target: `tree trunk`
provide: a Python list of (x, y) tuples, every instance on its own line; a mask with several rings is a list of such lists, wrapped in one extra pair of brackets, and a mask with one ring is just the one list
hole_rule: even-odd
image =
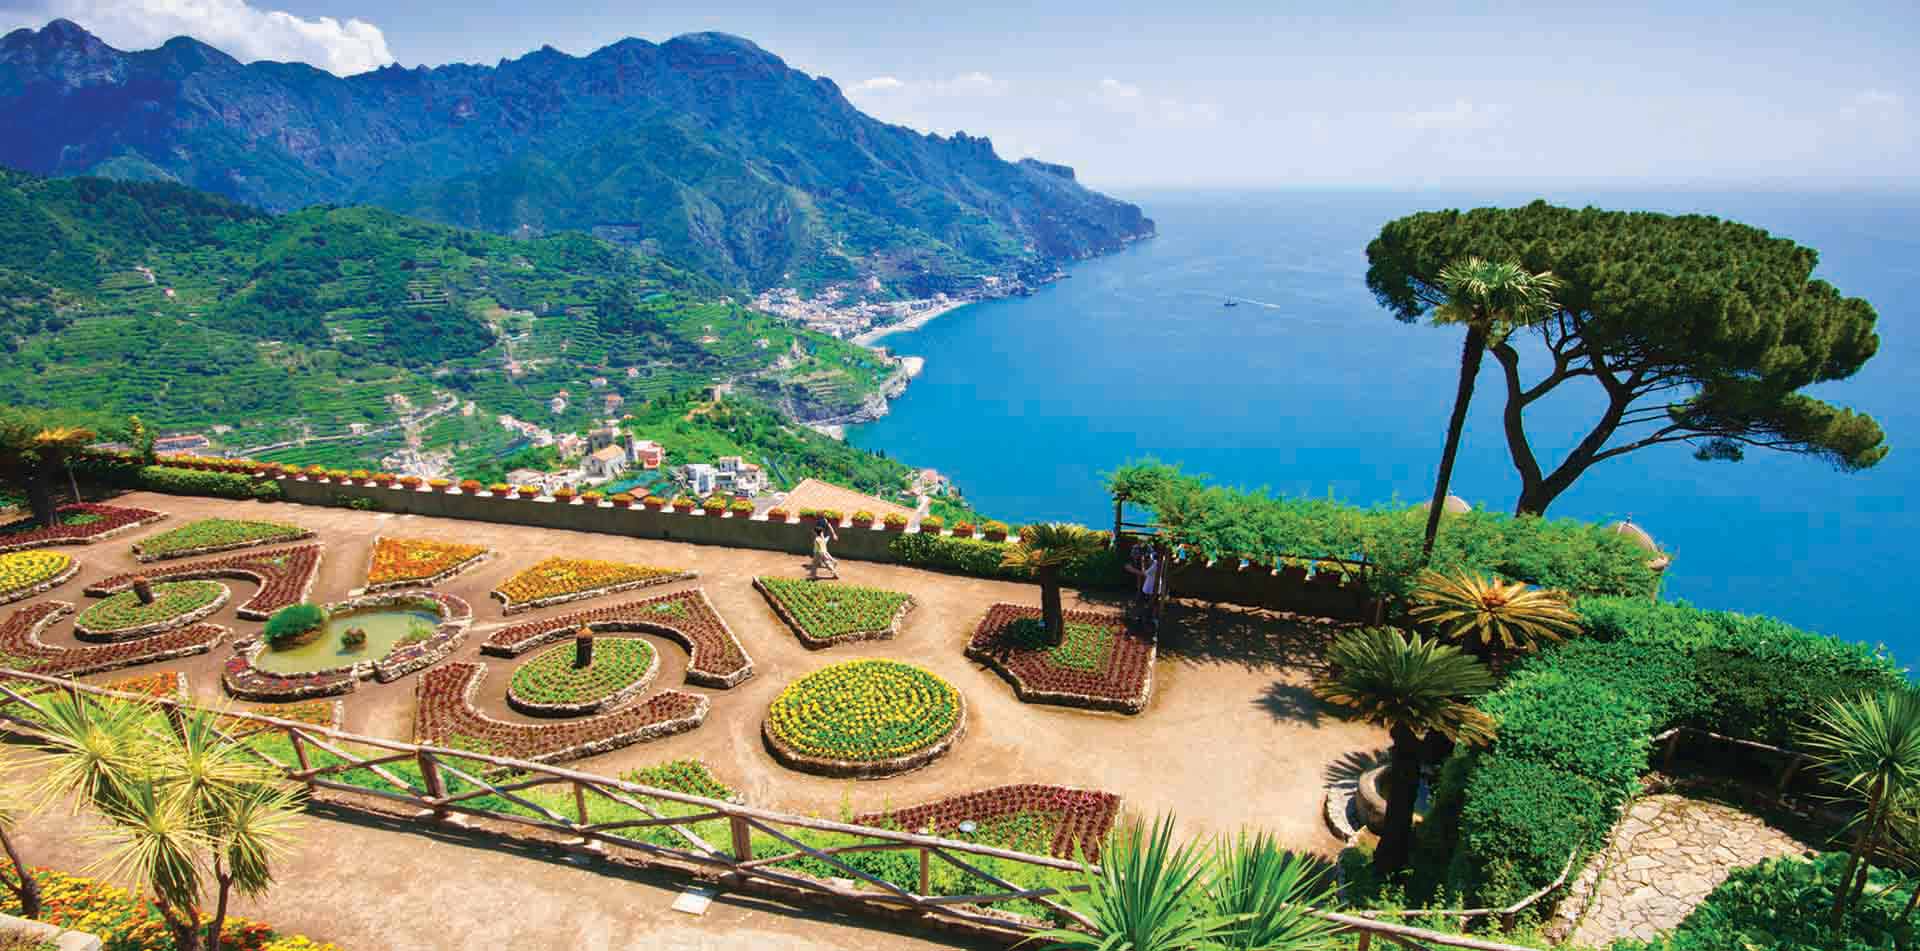
[(14, 890), (22, 909), (22, 918), (37, 919), (41, 913), (42, 907), (41, 893), (38, 883), (22, 860), (9, 834), (4, 828), (0, 828), (0, 846), (12, 864), (19, 881), (19, 887)]
[(1042, 568), (1036, 574), (1041, 590), (1043, 622), (1050, 644), (1059, 645), (1064, 637), (1064, 621), (1059, 569), (1055, 568)]
[(216, 875), (218, 882), (218, 898), (215, 912), (207, 927), (207, 951), (220, 951), (223, 943), (222, 936), (233, 880), (231, 875)]
[(1917, 905), (1920, 906), (1920, 883), (1916, 883), (1912, 893), (1899, 919), (1900, 924), (1904, 927), (1910, 922)]
[(173, 936), (176, 947), (175, 951), (204, 951), (204, 936), (199, 927), (197, 909), (192, 908), (177, 910), (163, 900), (156, 898), (155, 903), (169, 932)]
[(1477, 326), (1469, 326), (1461, 357), (1461, 370), (1432, 500), (1429, 508), (1421, 559), (1422, 566), (1430, 561), (1449, 488), (1450, 480), (1479, 369), (1484, 356), (1486, 336)]
[(1867, 819), (1861, 826), (1843, 874), (1835, 891), (1835, 896), (1831, 911), (1831, 926), (1837, 930), (1842, 926), (1848, 906), (1853, 878), (1871, 844), (1874, 828), (1879, 822), (1884, 786), (1884, 780), (1876, 780), (1870, 789)]
[(71, 467), (71, 459), (67, 458), (62, 461), (64, 469), (69, 478), (70, 488), (72, 492), (72, 501), (76, 504), (82, 503), (83, 499), (77, 485), (77, 479)]
[(1420, 756), (1422, 743), (1419, 736), (1410, 728), (1397, 724), (1390, 731), (1393, 743), (1387, 778), (1388, 784), (1385, 826), (1375, 851), (1373, 865), (1376, 871), (1387, 875), (1405, 866), (1410, 853), (1415, 802), (1418, 794)]
[(39, 525), (51, 527), (57, 524), (57, 515), (51, 489), (44, 468), (37, 463), (28, 466), (25, 487), (34, 519)]
[(1860, 901), (1869, 878), (1875, 854), (1879, 851), (1879, 845), (1884, 836), (1890, 807), (1883, 807), (1876, 823), (1870, 831), (1868, 847), (1864, 853), (1855, 879), (1850, 885), (1848, 903), (1849, 907), (1857, 907)]

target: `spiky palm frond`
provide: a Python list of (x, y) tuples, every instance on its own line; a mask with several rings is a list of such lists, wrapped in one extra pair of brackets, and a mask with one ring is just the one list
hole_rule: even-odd
[(272, 781), (274, 775), (264, 764), (222, 733), (217, 713), (197, 709), (184, 712), (177, 721), (178, 735), (170, 742), (156, 744), (151, 752), (153, 773), (166, 795), (181, 797), (198, 821), (211, 822), (232, 808), (233, 803), (252, 787)]
[(1516, 328), (1537, 323), (1553, 313), (1557, 306), (1553, 296), (1561, 282), (1549, 272), (1531, 273), (1516, 262), (1496, 262), (1474, 257), (1445, 266), (1437, 277), (1447, 301), (1434, 310), (1434, 323), (1442, 325), (1473, 325), (1495, 343)]
[(299, 812), (301, 791), (284, 783), (254, 785), (243, 790), (237, 798), (230, 800), (215, 824), (215, 832), (235, 886), (244, 894), (251, 896), (263, 894), (273, 883), (272, 869), (275, 862), (286, 855), (303, 820)]
[(31, 441), (35, 448), (68, 450), (81, 448), (94, 440), (97, 435), (95, 431), (83, 427), (71, 426), (54, 426), (41, 429), (33, 434)]
[(1865, 694), (1832, 700), (1800, 734), (1801, 746), (1831, 780), (1857, 795), (1869, 796), (1877, 789), (1892, 797), (1920, 788), (1920, 695), (1911, 689), (1898, 689), (1878, 694)]
[(1023, 528), (1019, 542), (1008, 547), (1003, 554), (1002, 566), (1036, 574), (1051, 569), (1058, 569), (1100, 550), (1103, 544), (1099, 536), (1082, 526), (1064, 523), (1040, 523)]
[(137, 781), (124, 791), (112, 805), (102, 810), (112, 825), (88, 835), (102, 850), (94, 866), (112, 877), (138, 876), (156, 896), (178, 909), (195, 908), (199, 901), (204, 870), (202, 856), (208, 855), (213, 843), (183, 797), (168, 796), (149, 781)]
[(1327, 653), (1332, 672), (1315, 683), (1312, 691), (1322, 700), (1348, 709), (1365, 720), (1391, 727), (1404, 726), (1420, 736), (1436, 731), (1457, 743), (1478, 745), (1492, 740), (1495, 724), (1490, 716), (1463, 701), (1491, 690), (1494, 677), (1480, 661), (1451, 645), (1384, 627), (1345, 632), (1337, 638)]
[(39, 739), (44, 755), (38, 759), (45, 768), (36, 789), (43, 798), (52, 799), (70, 795), (105, 810), (115, 805), (122, 794), (139, 783), (150, 765), (147, 733), (154, 716), (152, 706), (138, 701), (119, 699), (97, 701), (68, 694), (54, 694), (39, 701), (43, 716)]
[(1462, 570), (1451, 576), (1427, 569), (1421, 573), (1411, 597), (1410, 615), (1420, 623), (1433, 625), (1443, 638), (1464, 644), (1478, 644), (1531, 651), (1542, 641), (1559, 641), (1580, 631), (1579, 620), (1563, 594), (1495, 578), (1482, 578)]
[(1215, 942), (1224, 951), (1326, 951), (1338, 945), (1336, 925), (1312, 913), (1314, 906), (1332, 906), (1334, 895), (1327, 868), (1312, 857), (1283, 850), (1269, 833), (1242, 833), (1218, 845), (1214, 854), (1215, 874), (1206, 891), (1213, 912), (1235, 923)]
[(1113, 830), (1103, 848), (1100, 868), (1084, 873), (1085, 892), (1068, 892), (1060, 898), (1065, 905), (1094, 924), (1091, 933), (1067, 928), (1040, 932), (1028, 940), (1051, 942), (1047, 948), (1068, 951), (1187, 951), (1208, 946), (1232, 927), (1233, 919), (1209, 913), (1202, 902), (1207, 863), (1205, 851), (1191, 843), (1174, 846), (1172, 816), (1158, 818), (1150, 828), (1137, 821), (1128, 821)]

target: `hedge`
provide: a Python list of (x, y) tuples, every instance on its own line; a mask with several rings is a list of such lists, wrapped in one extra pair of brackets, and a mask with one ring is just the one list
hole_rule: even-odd
[[(898, 535), (889, 542), (889, 552), (898, 563), (916, 567), (986, 578), (1025, 580), (1031, 578), (1026, 572), (1001, 568), (1001, 558), (1009, 543), (917, 533)], [(1119, 555), (1108, 546), (1069, 565), (1061, 572), (1065, 584), (1084, 589), (1118, 589), (1127, 587), (1129, 580)], [(1103, 540), (1110, 539), (1111, 533), (1095, 532)]]
[(1441, 854), (1452, 844), (1447, 884), (1480, 902), (1498, 905), (1517, 899), (1554, 880), (1576, 849), (1582, 857), (1604, 840), (1648, 765), (1651, 735), (1680, 724), (1784, 746), (1813, 711), (1832, 697), (1902, 685), (1905, 674), (1881, 651), (1801, 630), (1771, 618), (1701, 610), (1684, 603), (1654, 603), (1645, 599), (1586, 598), (1575, 605), (1588, 634), (1525, 660), (1480, 706), (1499, 720), (1497, 739), (1487, 750), (1459, 752), (1444, 770), (1423, 836), (1449, 836), (1453, 842), (1424, 841), (1424, 854)]
[(193, 470), (159, 466), (139, 467), (135, 475), (133, 485), (147, 490), (172, 494), (207, 496), (234, 499), (278, 499), (282, 493), (279, 483), (273, 480), (259, 481), (248, 475)]

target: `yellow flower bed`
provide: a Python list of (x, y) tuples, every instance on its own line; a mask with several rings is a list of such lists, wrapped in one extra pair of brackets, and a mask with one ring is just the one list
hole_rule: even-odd
[(688, 576), (685, 570), (598, 560), (550, 557), (508, 578), (493, 594), (512, 605), (538, 602), (621, 586), (634, 587), (652, 583), (661, 583)]
[(67, 571), (74, 563), (72, 557), (66, 554), (42, 550), (29, 550), (0, 555), (0, 598), (26, 591)]
[(487, 552), (483, 546), (415, 539), (383, 538), (377, 540), (369, 567), (368, 582), (370, 586), (392, 585), (428, 580), (478, 558)]
[(812, 757), (863, 762), (891, 760), (927, 749), (949, 735), (957, 727), (962, 707), (958, 692), (951, 684), (920, 667), (888, 660), (866, 659), (829, 666), (806, 676), (785, 688), (774, 700), (768, 712), (768, 726), (773, 735), (796, 752)]
[[(173, 951), (176, 946), (157, 910), (145, 899), (115, 885), (41, 868), (32, 870), (42, 889), (43, 910), (39, 920), (68, 929), (100, 936), (105, 951)], [(229, 916), (222, 931), (222, 947), (234, 951), (341, 951), (337, 946), (294, 935), (280, 936), (268, 925)], [(0, 892), (0, 911), (18, 915), (20, 908), (10, 893)]]

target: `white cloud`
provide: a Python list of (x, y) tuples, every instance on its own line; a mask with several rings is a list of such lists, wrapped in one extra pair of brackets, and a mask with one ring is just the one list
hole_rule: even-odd
[(380, 28), (359, 18), (303, 17), (282, 11), (257, 8), (242, 0), (38, 0), (37, 6), (15, 11), (7, 19), (14, 25), (38, 26), (56, 17), (73, 20), (109, 44), (122, 49), (152, 48), (177, 35), (188, 35), (245, 61), (268, 60), (304, 62), (340, 75), (362, 72), (395, 62)]
[(972, 71), (941, 79), (925, 80), (905, 80), (889, 75), (878, 76), (857, 82), (848, 88), (848, 93), (855, 98), (884, 96), (895, 99), (912, 99), (974, 97), (1003, 95), (1012, 87), (1008, 81), (996, 78), (985, 72)]
[(860, 81), (849, 87), (849, 91), (855, 93), (873, 92), (897, 90), (905, 86), (904, 81), (892, 76), (879, 76)]
[(1897, 94), (1883, 90), (1869, 89), (1857, 93), (1839, 112), (1844, 119), (1865, 119), (1883, 121), (1899, 118), (1903, 112), (1903, 99)]
[(1450, 104), (1433, 108), (1412, 110), (1399, 115), (1398, 120), (1401, 125), (1422, 130), (1451, 130), (1484, 129), (1500, 124), (1508, 110), (1507, 106), (1495, 104), (1478, 104), (1462, 98)]
[(1220, 120), (1223, 110), (1212, 104), (1186, 101), (1170, 97), (1150, 95), (1139, 85), (1111, 78), (1103, 78), (1098, 84), (1093, 100), (1095, 104), (1114, 112), (1130, 114), (1141, 120), (1162, 124), (1181, 125), (1207, 124)]

